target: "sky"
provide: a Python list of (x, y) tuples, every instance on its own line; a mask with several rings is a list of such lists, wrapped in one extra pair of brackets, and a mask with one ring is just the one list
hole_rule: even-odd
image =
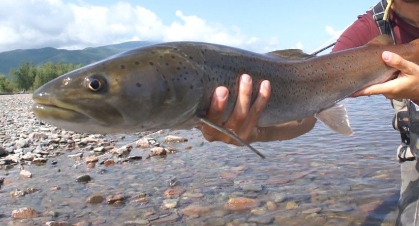
[(353, 0), (349, 1), (311, 0), (294, 0), (290, 1), (280, 0), (173, 0), (38, 0), (0, 0), (0, 52), (21, 49), (50, 47), (70, 49), (79, 49), (131, 41), (146, 41), (159, 42), (182, 41), (199, 41), (233, 46), (261, 53), (280, 49), (299, 48), (306, 52), (311, 53), (326, 43), (331, 42), (339, 36), (344, 29), (355, 21), (358, 15), (362, 14), (379, 0)]

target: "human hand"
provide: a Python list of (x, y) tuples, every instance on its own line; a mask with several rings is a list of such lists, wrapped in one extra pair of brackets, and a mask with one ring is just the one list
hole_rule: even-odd
[[(239, 86), (239, 94), (233, 111), (229, 119), (224, 123), (224, 127), (230, 129), (237, 134), (240, 138), (249, 143), (259, 141), (268, 141), (290, 139), (307, 132), (312, 129), (316, 121), (314, 117), (307, 118), (299, 122), (291, 122), (270, 127), (258, 127), (256, 126), (260, 116), (264, 109), (270, 97), (271, 88), (269, 81), (265, 80), (261, 83), (258, 96), (254, 103), (251, 105), (252, 87), (252, 80), (249, 75), (245, 74), (241, 76)], [(223, 125), (223, 116), (227, 105), (228, 97), (228, 91), (226, 87), (219, 86), (214, 92), (210, 108), (206, 118), (219, 125)], [(237, 145), (241, 145), (228, 136), (209, 126), (204, 124), (200, 128), (206, 140), (211, 141), (220, 141)]]
[(380, 84), (373, 85), (356, 92), (352, 96), (356, 97), (359, 96), (366, 96), (382, 94), (387, 98), (392, 99), (404, 99), (419, 100), (419, 65), (406, 60), (397, 54), (386, 51), (383, 51), (382, 58), (387, 65), (395, 68), (401, 71), (400, 72), (397, 78)]

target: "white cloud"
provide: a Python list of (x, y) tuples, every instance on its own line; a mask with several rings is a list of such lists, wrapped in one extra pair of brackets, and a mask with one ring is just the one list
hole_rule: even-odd
[(327, 34), (331, 36), (333, 36), (331, 37), (337, 39), (343, 32), (342, 30), (336, 31), (335, 31), (333, 27), (329, 26), (326, 26), (325, 29)]
[(159, 16), (151, 10), (125, 2), (119, 2), (109, 6), (97, 6), (84, 3), (65, 3), (60, 0), (14, 0), (12, 1), (0, 1), (0, 51), (4, 51), (21, 48), (37, 48), (50, 46), (60, 48), (82, 48), (90, 46), (97, 46), (134, 40), (157, 41), (199, 41), (215, 43), (239, 47), (260, 52), (265, 52), (279, 49), (280, 43), (277, 37), (266, 40), (244, 34), (237, 26), (228, 27), (215, 22), (209, 22), (195, 15), (185, 15), (179, 10), (175, 12), (177, 20), (167, 24), (163, 23)]

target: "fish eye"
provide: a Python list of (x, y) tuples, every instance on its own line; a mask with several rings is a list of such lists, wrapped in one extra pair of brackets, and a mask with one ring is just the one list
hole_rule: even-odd
[(105, 91), (106, 87), (106, 80), (102, 77), (104, 76), (98, 75), (94, 75), (87, 77), (85, 80), (86, 87), (91, 91), (96, 92), (100, 92)]
[(100, 81), (97, 79), (95, 79), (89, 82), (91, 83), (88, 84), (88, 88), (92, 91), (99, 91), (102, 85)]

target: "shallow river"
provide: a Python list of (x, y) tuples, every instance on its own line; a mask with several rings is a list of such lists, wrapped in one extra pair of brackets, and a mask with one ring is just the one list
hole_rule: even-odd
[[(179, 152), (162, 157), (156, 157), (107, 166), (98, 164), (93, 168), (88, 168), (84, 160), (77, 161), (67, 157), (81, 151), (76, 149), (49, 160), (43, 166), (29, 165), (24, 168), (34, 174), (32, 178), (19, 177), (19, 166), (0, 171), (1, 176), (6, 179), (0, 191), (0, 225), (44, 225), (49, 221), (83, 225), (243, 225), (393, 225), (396, 217), (395, 211), (399, 195), (400, 177), (399, 163), (396, 159), (396, 149), (399, 143), (399, 135), (391, 128), (392, 111), (388, 100), (381, 97), (370, 97), (344, 100), (355, 135), (350, 138), (335, 134), (318, 123), (313, 131), (296, 139), (282, 142), (256, 143), (255, 147), (268, 157), (263, 160), (247, 149), (216, 142), (212, 143), (206, 142), (198, 130), (166, 132), (151, 136), (164, 145), (174, 147)], [(11, 212), (22, 207), (32, 207), (37, 213), (35, 218), (21, 220), (11, 218)], [(105, 200), (96, 204), (87, 203), (86, 199), (95, 194), (105, 198), (121, 196), (121, 201), (111, 204)], [(188, 142), (171, 145), (165, 143), (163, 138), (169, 134), (187, 138)], [(10, 193), (18, 189), (23, 190), (34, 187), (35, 192), (21, 197), (12, 197)], [(229, 206), (231, 198), (245, 198), (251, 205)], [(126, 135), (124, 140), (118, 140), (117, 147), (139, 139), (140, 135)], [(77, 177), (85, 174), (91, 175), (91, 181), (85, 184), (76, 182)], [(131, 153), (141, 155), (145, 151), (134, 148)]]

